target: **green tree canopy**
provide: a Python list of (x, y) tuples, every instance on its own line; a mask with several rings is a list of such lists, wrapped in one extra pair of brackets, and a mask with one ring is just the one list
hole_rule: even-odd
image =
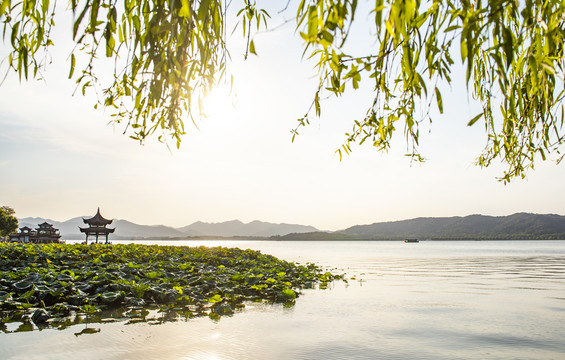
[[(523, 175), (540, 159), (545, 160), (551, 153), (557, 162), (563, 159), (560, 150), (564, 141), (563, 128), (565, 4), (562, 0), (526, 0), (458, 1), (376, 0), (367, 13), (358, 15), (358, 0), (301, 0), (296, 9), (296, 26), (304, 44), (305, 56), (316, 61), (319, 83), (310, 109), (300, 119), (292, 139), (312, 116), (321, 116), (321, 98), (328, 94), (336, 96), (357, 89), (361, 80), (367, 77), (374, 85), (374, 96), (363, 119), (352, 119), (353, 126), (338, 154), (349, 153), (355, 143), (370, 143), (381, 151), (389, 149), (393, 135), (402, 128), (413, 158), (423, 160), (418, 151), (420, 123), (430, 121), (430, 109), (435, 106), (443, 113), (442, 88), (452, 83), (452, 71), (459, 58), (465, 68), (468, 92), (482, 105), (482, 111), (467, 121), (469, 126), (482, 122), (488, 136), (487, 145), (476, 161), (479, 166), (488, 166), (497, 158), (508, 165), (503, 180)], [(194, 106), (225, 72), (229, 57), (226, 50), (226, 29), (227, 3), (219, 0), (71, 0), (69, 7), (74, 15), (72, 34), (76, 46), (70, 57), (69, 77), (75, 79), (84, 93), (90, 85), (100, 89), (100, 104), (114, 109), (114, 121), (125, 123), (131, 137), (140, 141), (154, 134), (162, 140), (170, 135), (180, 144), (186, 118), (193, 121), (198, 114)], [(0, 18), (3, 22), (3, 38), (11, 48), (7, 64), (23, 78), (37, 77), (44, 65), (43, 50), (53, 45), (50, 35), (55, 12), (62, 11), (51, 0), (0, 0)], [(243, 0), (237, 4), (241, 10), (237, 14), (247, 42), (247, 52), (256, 53), (251, 34), (268, 21), (270, 15), (250, 0)], [(372, 18), (374, 42), (364, 54), (350, 54), (345, 51), (351, 27), (359, 16)], [(96, 71), (96, 56), (105, 56), (114, 59), (114, 72), (110, 81), (102, 83)], [(78, 53), (87, 54), (88, 61), (79, 71), (75, 69)]]
[(2, 206), (0, 209), (0, 237), (4, 237), (10, 234), (15, 232), (18, 228), (18, 219), (14, 216), (15, 212), (13, 209), (7, 206)]

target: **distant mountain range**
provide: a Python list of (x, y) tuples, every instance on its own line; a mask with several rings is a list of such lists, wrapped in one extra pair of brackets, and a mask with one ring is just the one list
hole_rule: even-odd
[(318, 232), (303, 234), (290, 234), (279, 238), (283, 240), (317, 240), (321, 239), (332, 240), (397, 240), (409, 238), (443, 240), (497, 240), (528, 239), (532, 240), (539, 239), (565, 239), (565, 216), (550, 214), (540, 214), (519, 213), (508, 216), (497, 217), (480, 215), (473, 215), (462, 217), (418, 218), (400, 221), (375, 223), (368, 225), (357, 225), (344, 230), (326, 234)]
[[(174, 238), (201, 237), (253, 237), (268, 238), (272, 236), (279, 236), (292, 233), (315, 232), (319, 230), (314, 227), (309, 226), (290, 224), (279, 224), (257, 221), (253, 221), (247, 224), (237, 220), (218, 223), (212, 223), (198, 222), (179, 228), (175, 228), (163, 225), (141, 225), (125, 220), (113, 220), (113, 223), (107, 227), (116, 228), (115, 234), (111, 234), (109, 238), (118, 239), (151, 239)], [(84, 238), (84, 234), (80, 233), (79, 227), (86, 227), (81, 217), (73, 218), (63, 222), (37, 217), (18, 218), (20, 227), (27, 226), (31, 228), (36, 228), (38, 224), (45, 222), (52, 224), (55, 228), (59, 229), (63, 239), (80, 239)], [(83, 218), (88, 218), (92, 216), (86, 216)]]
[[(115, 239), (182, 239), (194, 237), (206, 238), (215, 237), (242, 237), (281, 240), (396, 240), (408, 238), (442, 240), (477, 240), (546, 239), (565, 239), (565, 215), (517, 213), (509, 216), (498, 217), (479, 215), (460, 217), (420, 218), (399, 221), (375, 223), (368, 225), (357, 225), (337, 232), (323, 232), (311, 226), (291, 224), (279, 224), (257, 221), (246, 223), (236, 220), (217, 223), (198, 222), (179, 228), (160, 225), (149, 226), (136, 224), (125, 220), (115, 220), (109, 227), (116, 227), (116, 233), (110, 236)], [(59, 229), (64, 239), (82, 239), (85, 235), (80, 233), (79, 226), (85, 227), (81, 217), (78, 217), (62, 222), (41, 218), (19, 218), (20, 227), (27, 226), (34, 228), (46, 221)]]

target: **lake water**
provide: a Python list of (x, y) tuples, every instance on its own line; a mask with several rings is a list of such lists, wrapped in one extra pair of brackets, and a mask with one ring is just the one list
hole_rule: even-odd
[(302, 263), (313, 262), (339, 273), (346, 273), (349, 282), (334, 282), (329, 288), (304, 290), (293, 307), (252, 302), (232, 316), (214, 320), (207, 318), (182, 319), (175, 322), (126, 324), (122, 322), (89, 324), (101, 332), (76, 336), (85, 325), (72, 326), (64, 330), (47, 329), (39, 331), (0, 334), (0, 359), (210, 359), (507, 359), (565, 359), (565, 241), (429, 241), (412, 244), (397, 242), (283, 242), (261, 241), (157, 241), (148, 243), (239, 247), (259, 250), (286, 260)]

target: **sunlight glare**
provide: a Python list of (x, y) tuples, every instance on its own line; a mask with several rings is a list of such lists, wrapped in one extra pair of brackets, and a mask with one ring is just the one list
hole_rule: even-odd
[(202, 103), (201, 112), (204, 117), (211, 118), (224, 118), (232, 115), (236, 111), (237, 99), (235, 88), (230, 88), (230, 83), (220, 83), (204, 96)]

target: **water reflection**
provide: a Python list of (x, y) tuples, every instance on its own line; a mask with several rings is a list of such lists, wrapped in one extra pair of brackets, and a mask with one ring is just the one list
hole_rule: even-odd
[[(307, 289), (291, 309), (279, 304), (251, 303), (231, 316), (218, 319), (186, 316), (179, 312), (168, 312), (155, 309), (116, 313), (97, 322), (71, 319), (68, 327), (55, 332), (51, 329), (13, 333), (22, 324), (3, 324), (0, 340), (0, 351), (5, 359), (61, 358), (104, 359), (138, 358), (183, 359), (467, 359), (487, 358), (508, 359), (560, 359), (565, 352), (562, 336), (565, 332), (565, 242), (543, 242), (537, 245), (524, 242), (500, 243), (422, 243), (409, 248), (387, 243), (287, 243), (254, 243), (239, 247), (251, 247), (290, 261), (315, 261), (319, 264), (337, 267), (347, 274), (349, 281), (329, 283), (327, 290)], [(49, 354), (30, 346), (30, 342), (50, 349)]]
[[(187, 322), (196, 317), (206, 317), (217, 322), (223, 317), (231, 317), (234, 313), (222, 315), (211, 311), (209, 307), (201, 307), (194, 305), (187, 305), (183, 307), (156, 306), (133, 308), (127, 307), (108, 309), (92, 314), (70, 312), (67, 316), (54, 317), (43, 323), (36, 323), (31, 320), (29, 314), (22, 311), (12, 312), (2, 312), (3, 319), (0, 323), (0, 331), (6, 334), (39, 330), (66, 330), (67, 328), (84, 326), (83, 330), (73, 333), (76, 336), (101, 332), (101, 328), (94, 328), (89, 326), (97, 324), (120, 323), (124, 325), (128, 325), (144, 323), (148, 325), (160, 325), (166, 323), (182, 321)], [(259, 299), (253, 302), (248, 301), (235, 309), (238, 314), (245, 308), (256, 310), (260, 305), (262, 309), (267, 309), (276, 303)], [(296, 304), (293, 302), (278, 303), (285, 309), (290, 309)], [(328, 283), (321, 283), (318, 288), (323, 289), (329, 288)]]

